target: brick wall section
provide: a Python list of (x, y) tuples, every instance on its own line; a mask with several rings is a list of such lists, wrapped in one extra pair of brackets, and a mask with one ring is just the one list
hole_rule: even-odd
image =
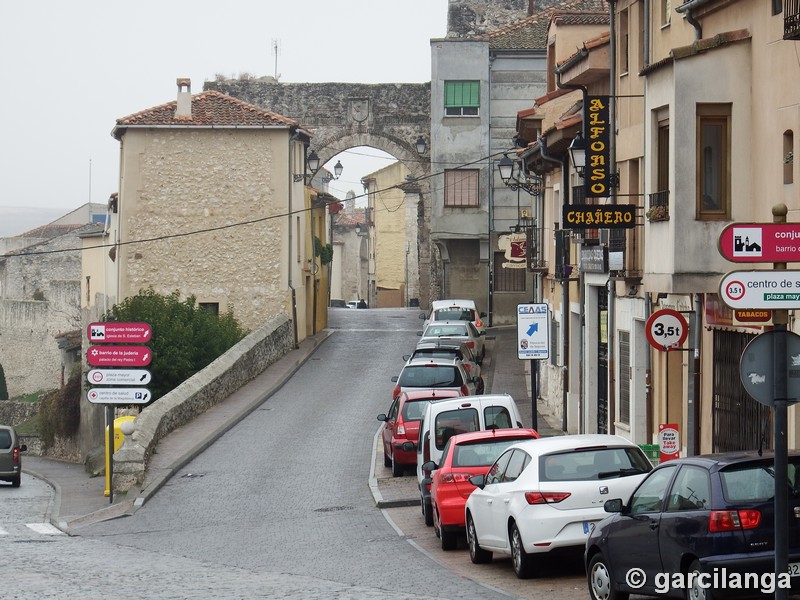
[(114, 455), (113, 487), (115, 491), (128, 491), (131, 487), (142, 484), (148, 460), (160, 440), (173, 431), (220, 402), (288, 353), (294, 348), (292, 324), (285, 316), (278, 316), (251, 334), (201, 371), (142, 411), (136, 419), (134, 433), (126, 438), (122, 446)]

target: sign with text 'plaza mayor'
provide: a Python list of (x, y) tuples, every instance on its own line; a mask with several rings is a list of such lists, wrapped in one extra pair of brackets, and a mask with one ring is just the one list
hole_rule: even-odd
[(727, 306), (733, 309), (792, 309), (800, 307), (800, 271), (794, 270), (755, 270), (751, 271), (736, 271), (726, 274), (723, 278), (720, 285), (720, 297)]
[(718, 242), (718, 248), (721, 255), (728, 260), (734, 262), (795, 262), (800, 261), (800, 223), (735, 223), (725, 227), (721, 233)]

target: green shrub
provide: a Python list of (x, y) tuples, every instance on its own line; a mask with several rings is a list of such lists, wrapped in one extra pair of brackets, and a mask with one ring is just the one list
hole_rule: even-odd
[(226, 313), (218, 315), (199, 306), (192, 295), (181, 302), (178, 291), (163, 296), (150, 288), (115, 305), (103, 319), (107, 321), (148, 323), (152, 329), (152, 340), (147, 344), (152, 354), (152, 360), (148, 367), (153, 377), (148, 387), (151, 392), (152, 402), (164, 395), (209, 364), (242, 339), (248, 333), (239, 324), (230, 308)]
[(4, 370), (1, 363), (0, 366), (0, 400), (8, 400), (9, 396), (7, 386)]
[(82, 379), (79, 365), (72, 371), (67, 382), (62, 388), (45, 393), (42, 397), (39, 413), (39, 433), (45, 447), (53, 447), (56, 436), (66, 438), (72, 437), (78, 430), (80, 423), (80, 406), (82, 391), (81, 383)]

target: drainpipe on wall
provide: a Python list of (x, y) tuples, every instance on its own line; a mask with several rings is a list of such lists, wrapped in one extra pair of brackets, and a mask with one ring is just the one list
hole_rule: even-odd
[[(299, 138), (296, 130), (290, 137), (288, 143), (288, 172), (287, 183), (289, 186), (287, 219), (288, 233), (287, 237), (288, 243), (287, 258), (288, 256), (287, 283), (288, 287), (291, 291), (292, 317), (294, 341), (294, 349), (299, 348), (299, 343), (297, 323), (297, 314), (296, 291), (293, 286), (292, 271), (292, 226), (293, 206), (292, 202), (294, 190), (294, 166), (292, 146), (292, 142)], [(305, 177), (302, 183), (305, 190)]]
[(694, 17), (692, 13), (693, 9), (700, 7), (710, 2), (712, 0), (691, 0), (676, 7), (676, 11), (683, 14), (685, 19), (695, 28), (695, 39), (698, 40), (702, 38), (702, 27), (698, 21)]
[[(616, 305), (616, 282), (609, 274), (608, 307), (607, 319), (608, 351), (608, 423), (609, 433), (613, 434), (616, 415), (616, 379), (615, 375), (616, 363), (616, 321), (615, 317)], [(609, 140), (609, 162), (619, 183), (619, 173), (616, 161), (616, 137), (617, 133), (616, 120), (616, 38), (615, 15), (615, 0), (609, 0), (610, 32), (610, 40), (609, 51), (610, 55), (609, 106), (609, 118), (611, 129)], [(617, 204), (616, 185), (611, 185), (609, 198), (611, 205)]]

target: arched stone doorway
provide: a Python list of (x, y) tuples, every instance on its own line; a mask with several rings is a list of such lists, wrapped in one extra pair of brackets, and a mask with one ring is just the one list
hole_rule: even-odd
[(404, 164), (410, 173), (410, 181), (396, 182), (406, 195), (405, 200), (418, 208), (416, 227), (411, 233), (416, 247), (418, 269), (408, 287), (418, 289), (419, 304), (428, 307), (432, 296), (440, 288), (438, 270), (432, 267), (431, 257), (437, 253), (431, 246), (429, 232), (431, 167), (428, 155), (419, 155), (415, 148), (416, 140), (422, 136), (430, 149), (430, 84), (280, 83), (270, 76), (259, 79), (214, 81), (204, 83), (204, 90), (215, 90), (298, 121), (314, 133), (311, 145), (323, 164), (339, 153), (360, 146), (368, 146), (387, 152)]

